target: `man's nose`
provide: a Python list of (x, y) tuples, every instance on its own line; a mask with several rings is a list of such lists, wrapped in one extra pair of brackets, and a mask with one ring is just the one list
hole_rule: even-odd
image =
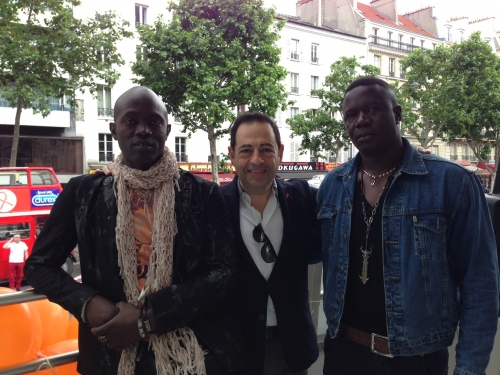
[(147, 122), (145, 121), (141, 121), (138, 126), (136, 130), (136, 133), (143, 135), (148, 135), (152, 133), (150, 128)]
[(259, 152), (261, 151), (257, 149), (253, 151), (251, 156), (250, 161), (253, 164), (259, 164), (261, 163), (263, 159), (261, 153)]
[(356, 126), (361, 126), (365, 124), (369, 119), (369, 118), (368, 114), (363, 111), (359, 111), (359, 113), (356, 118), (355, 125)]

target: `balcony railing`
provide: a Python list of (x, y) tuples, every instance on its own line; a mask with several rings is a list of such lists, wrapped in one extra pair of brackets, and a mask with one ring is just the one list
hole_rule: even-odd
[(290, 91), (292, 92), (290, 93), (299, 93), (299, 87), (291, 87)]
[[(74, 110), (69, 106), (68, 106), (57, 104), (49, 104), (48, 107), (51, 111), (66, 111), (71, 112)], [(16, 107), (12, 107), (8, 101), (2, 98), (0, 98), (0, 107), (9, 107), (14, 108)], [(36, 106), (36, 103), (34, 103), (34, 106)]]
[(389, 74), (390, 77), (395, 77), (395, 72), (394, 71), (390, 71)]
[(296, 52), (291, 52), (290, 58), (293, 60), (299, 60), (299, 54)]
[(317, 57), (312, 57), (311, 60), (312, 63), (314, 63), (318, 64), (319, 62), (319, 58)]
[(176, 153), (176, 158), (177, 162), (188, 162), (188, 156), (189, 155), (185, 154)]
[(450, 160), (458, 160), (458, 155), (455, 155), (451, 154), (450, 156)]
[(113, 117), (114, 115), (114, 109), (112, 108), (98, 108), (98, 116), (101, 117)]
[(462, 160), (470, 160), (470, 156), (468, 155), (462, 155)]
[(371, 46), (375, 45), (378, 46), (385, 47), (392, 50), (407, 53), (409, 53), (416, 49), (428, 50), (419, 46), (396, 41), (378, 36), (371, 35), (367, 38), (369, 38), (369, 45)]
[(114, 154), (112, 153), (108, 153), (100, 152), (99, 155), (99, 162), (114, 162)]

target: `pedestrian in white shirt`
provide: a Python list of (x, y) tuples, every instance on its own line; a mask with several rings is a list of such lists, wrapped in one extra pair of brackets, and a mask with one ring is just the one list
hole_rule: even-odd
[(4, 244), (3, 249), (10, 249), (9, 264), (9, 288), (19, 291), (21, 290), (21, 282), (23, 274), (24, 263), (28, 256), (28, 247), (25, 242), (20, 241), (20, 234), (15, 234), (8, 242)]

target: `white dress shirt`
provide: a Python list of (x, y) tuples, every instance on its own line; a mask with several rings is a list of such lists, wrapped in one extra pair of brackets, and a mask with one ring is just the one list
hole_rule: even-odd
[[(251, 205), (251, 197), (238, 185), (240, 196), (240, 229), (242, 236), (244, 242), (257, 267), (265, 279), (268, 280), (273, 269), (274, 263), (267, 263), (262, 259), (261, 250), (264, 244), (256, 242), (253, 237), (253, 229), (260, 223), (265, 233), (271, 242), (278, 256), (282, 241), (283, 233), (283, 219), (278, 199), (278, 192), (275, 180), (273, 186), (273, 191), (269, 198), (262, 215)], [(277, 323), (276, 315), (271, 297), (268, 295), (267, 316), (266, 326), (275, 326)]]

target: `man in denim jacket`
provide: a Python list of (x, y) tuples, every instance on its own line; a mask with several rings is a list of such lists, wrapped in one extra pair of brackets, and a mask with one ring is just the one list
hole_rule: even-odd
[(391, 87), (382, 80), (366, 77), (354, 81), (346, 90), (342, 112), (347, 132), (359, 152), (355, 158), (328, 174), (321, 186), (317, 198), (317, 214), (322, 227), (324, 277), (324, 308), (328, 323), (328, 330), (325, 340), (325, 357), (324, 374), (356, 375), (387, 374), (447, 374), (448, 358), (447, 347), (452, 344), (459, 323), (460, 327), (457, 347), (455, 375), (485, 374), (498, 323), (499, 294), (498, 265), (494, 234), (483, 191), (476, 176), (459, 165), (434, 155), (420, 155), (400, 133), (401, 110)]

